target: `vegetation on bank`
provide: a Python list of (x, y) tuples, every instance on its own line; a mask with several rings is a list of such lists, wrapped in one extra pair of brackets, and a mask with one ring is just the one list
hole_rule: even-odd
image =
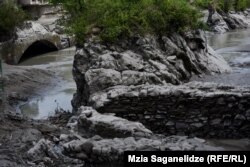
[(219, 11), (228, 12), (231, 10), (238, 11), (242, 11), (250, 7), (250, 0), (194, 0), (193, 4), (198, 7), (205, 9), (208, 9), (206, 8), (211, 7)]
[(5, 39), (11, 36), (16, 26), (21, 25), (28, 17), (26, 13), (13, 2), (15, 1), (9, 0), (5, 1), (2, 1), (0, 5), (0, 41)]
[(88, 34), (92, 32), (94, 28), (98, 28), (100, 39), (104, 41), (113, 42), (119, 39), (131, 36), (138, 34), (142, 35), (149, 34), (163, 35), (175, 32), (180, 32), (201, 27), (203, 23), (199, 22), (201, 15), (198, 10), (191, 5), (187, 0), (70, 0), (51, 0), (55, 3), (62, 3), (71, 16), (68, 23), (71, 32), (75, 34), (79, 42), (84, 40)]

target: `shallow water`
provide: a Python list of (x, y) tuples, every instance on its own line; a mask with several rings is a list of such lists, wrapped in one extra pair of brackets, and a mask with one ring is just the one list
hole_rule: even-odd
[(59, 81), (54, 88), (45, 92), (39, 97), (33, 98), (27, 103), (21, 106), (20, 107), (21, 112), (27, 116), (34, 119), (45, 119), (49, 116), (54, 114), (55, 109), (59, 107), (70, 111), (72, 110), (71, 102), (73, 94), (76, 90), (76, 86), (72, 74), (72, 68), (73, 60), (75, 52), (75, 48), (71, 48), (55, 52), (52, 52), (37, 56), (31, 58), (24, 61), (19, 64), (21, 66), (31, 66), (40, 68), (44, 68), (52, 70), (56, 72), (60, 79), (60, 83)]
[(220, 54), (232, 65), (233, 65), (233, 70), (238, 68), (234, 68), (236, 67), (242, 67), (242, 64), (248, 61), (249, 63), (250, 59), (250, 30), (248, 29), (243, 29), (245, 30), (241, 30), (230, 32), (223, 34), (215, 34), (208, 37), (209, 44), (214, 48), (216, 52)]
[(194, 76), (192, 80), (209, 82), (221, 83), (233, 85), (237, 85), (246, 86), (250, 85), (250, 29), (243, 29), (245, 30), (241, 30), (230, 32), (223, 34), (217, 34), (209, 35), (208, 40), (209, 44), (213, 47), (218, 54), (222, 55), (232, 68), (232, 73), (219, 75), (206, 75), (201, 78), (195, 77)]

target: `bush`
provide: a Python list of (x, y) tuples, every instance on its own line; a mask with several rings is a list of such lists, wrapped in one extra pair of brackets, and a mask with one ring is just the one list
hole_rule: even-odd
[(216, 9), (220, 11), (226, 12), (226, 13), (230, 11), (230, 10), (241, 11), (245, 10), (246, 8), (250, 7), (250, 0), (196, 0), (194, 3), (197, 7), (205, 9), (208, 8), (209, 5), (214, 7)]
[(9, 36), (13, 33), (15, 27), (23, 23), (23, 22), (27, 17), (26, 13), (21, 9), (17, 7), (13, 1), (9, 1), (9, 0), (1, 3), (0, 8), (0, 37)]
[(234, 9), (237, 11), (242, 11), (246, 9), (248, 6), (249, 8), (250, 2), (249, 0), (235, 0), (234, 5)]
[(201, 25), (199, 21), (200, 13), (186, 0), (73, 0), (69, 1), (63, 0), (53, 0), (51, 1), (63, 3), (66, 10), (70, 13), (71, 17), (68, 23), (69, 30), (76, 35), (78, 41), (83, 41), (91, 31), (93, 27), (98, 27), (101, 31), (99, 35), (100, 39), (104, 41), (113, 42), (119, 39), (129, 37), (138, 34), (143, 35), (147, 34), (164, 35), (174, 32), (178, 32), (185, 31), (199, 27)]

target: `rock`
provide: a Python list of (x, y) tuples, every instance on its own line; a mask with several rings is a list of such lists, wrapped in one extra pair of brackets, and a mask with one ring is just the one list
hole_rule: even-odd
[(212, 11), (209, 14), (209, 16), (207, 20), (208, 25), (214, 32), (219, 33), (224, 33), (228, 31), (233, 29), (246, 28), (250, 25), (250, 20), (248, 16), (248, 12), (246, 11), (243, 13), (228, 12), (230, 13), (228, 14), (221, 14), (215, 11), (216, 12)]
[(246, 120), (245, 116), (240, 114), (237, 114), (234, 119), (237, 120), (242, 120), (242, 121)]
[(221, 123), (221, 119), (219, 118), (215, 119), (213, 119), (210, 123), (210, 125), (219, 125)]
[(55, 143), (59, 143), (61, 141), (56, 137), (54, 135), (53, 140)]
[(81, 145), (82, 152), (83, 150), (85, 154), (86, 153), (88, 155), (90, 155), (92, 152), (93, 146), (94, 148), (93, 143), (89, 142), (86, 142)]
[(61, 134), (59, 138), (61, 142), (62, 141), (66, 142), (70, 140), (70, 137), (69, 136), (65, 134)]
[(41, 139), (34, 147), (30, 149), (27, 153), (30, 159), (34, 160), (32, 161), (36, 160), (40, 160), (38, 159), (45, 157), (45, 152), (48, 148), (50, 144), (51, 146), (51, 142), (47, 140), (43, 139)]
[[(169, 37), (166, 36), (162, 37), (162, 44), (163, 48), (159, 46), (160, 44), (156, 37), (150, 36), (144, 38), (140, 37), (134, 41), (127, 40), (117, 44), (117, 45), (106, 46), (100, 43), (91, 41), (87, 41), (82, 48), (77, 48), (74, 63), (73, 74), (78, 88), (76, 93), (71, 103), (76, 111), (81, 105), (91, 105), (90, 100), (93, 94), (109, 89), (110, 87), (122, 85), (130, 86), (134, 86), (147, 84), (152, 85), (163, 85), (167, 83), (175, 84), (179, 84), (189, 79), (194, 75), (199, 75), (203, 73), (216, 73), (229, 72), (230, 68), (222, 57), (214, 52), (212, 48), (207, 45), (205, 35), (203, 31), (198, 30), (185, 33), (182, 36), (178, 34), (173, 34)], [(103, 98), (101, 95), (97, 98)], [(125, 42), (127, 46), (123, 46)]]
[(250, 121), (250, 110), (247, 110), (246, 113), (247, 120)]
[(204, 124), (200, 123), (192, 123), (191, 126), (193, 126), (197, 128), (200, 128), (204, 126)]
[(222, 33), (224, 33), (228, 31), (229, 29), (229, 27), (226, 22), (221, 15), (216, 12), (212, 15), (211, 20), (209, 20), (209, 23), (213, 25), (212, 26), (215, 32)]
[(236, 125), (237, 127), (241, 126), (246, 119), (247, 118), (243, 115), (239, 114), (237, 114), (234, 119), (234, 123), (233, 121), (235, 127)]
[[(205, 140), (196, 138), (188, 138), (185, 136), (181, 137), (177, 136), (168, 136), (170, 137), (156, 138), (155, 139), (141, 138), (137, 140), (132, 137), (125, 138), (103, 139), (99, 141), (90, 140), (89, 143), (92, 143), (92, 149), (91, 153), (87, 156), (86, 152), (84, 151), (79, 152), (75, 153), (71, 151), (68, 152), (80, 159), (84, 159), (88, 158), (88, 161), (96, 163), (100, 162), (104, 163), (110, 160), (114, 163), (118, 161), (123, 159), (123, 152), (127, 150), (144, 151), (151, 151), (170, 150), (174, 151), (179, 150), (195, 150), (193, 149), (200, 150), (218, 150), (222, 148), (220, 148), (211, 146), (205, 143)], [(76, 146), (74, 147), (79, 147), (85, 143), (84, 139), (83, 141), (75, 141)], [(65, 145), (71, 145), (66, 143)]]
[[(149, 136), (151, 136), (152, 132), (144, 127), (141, 123), (136, 122), (132, 122), (121, 118), (116, 117), (112, 115), (107, 115), (99, 114), (97, 111), (90, 107), (82, 107), (78, 110), (81, 110), (81, 113), (78, 119), (78, 130), (84, 134), (97, 135), (99, 135), (103, 137), (124, 137), (140, 135), (141, 137), (142, 133), (144, 137)], [(90, 117), (86, 117), (86, 113), (90, 113), (91, 112), (92, 113)]]

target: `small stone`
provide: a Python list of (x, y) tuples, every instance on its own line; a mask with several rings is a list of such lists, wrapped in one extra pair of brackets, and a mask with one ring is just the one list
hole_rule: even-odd
[(242, 121), (246, 120), (245, 116), (240, 114), (237, 114), (234, 119), (237, 120), (242, 120)]
[(53, 140), (55, 143), (59, 143), (61, 141), (56, 137), (54, 135)]
[(232, 115), (230, 114), (224, 114), (223, 117), (223, 119), (231, 119)]
[(86, 110), (83, 112), (87, 118), (90, 118), (92, 115), (92, 111), (90, 110)]
[(200, 128), (204, 126), (202, 123), (192, 123), (191, 126), (198, 128)]
[(59, 138), (61, 142), (62, 141), (68, 141), (69, 140), (69, 136), (65, 134), (61, 134)]
[(180, 151), (182, 149), (178, 146), (171, 146), (168, 148), (172, 151)]
[(75, 155), (77, 159), (86, 160), (88, 159), (88, 157), (85, 153), (81, 152), (82, 153), (79, 153)]
[(178, 130), (179, 129), (183, 129), (187, 128), (187, 124), (181, 122), (177, 122), (176, 125), (176, 129)]
[(169, 121), (164, 125), (169, 126), (174, 126), (176, 124), (172, 121)]
[(139, 96), (143, 97), (147, 96), (147, 90), (143, 89), (145, 90), (141, 90), (139, 94)]
[(207, 141), (205, 140), (200, 138), (194, 137), (194, 141), (195, 140), (201, 143), (205, 143)]
[(224, 98), (220, 98), (217, 100), (217, 104), (222, 105), (226, 104), (225, 103)]
[(210, 125), (217, 125), (221, 123), (221, 119), (217, 118), (215, 119), (213, 119), (210, 123)]
[(163, 115), (156, 115), (155, 118), (158, 119), (164, 119), (167, 118)]
[(95, 141), (99, 141), (103, 139), (101, 136), (97, 135), (96, 135), (91, 138), (91, 139)]
[(92, 152), (92, 148), (94, 147), (93, 143), (89, 142), (86, 142), (81, 145), (81, 150), (85, 152), (86, 154), (90, 154)]
[(201, 117), (200, 120), (205, 121), (209, 120), (208, 119), (207, 117)]
[(227, 127), (231, 125), (231, 120), (227, 119), (228, 120), (225, 120), (223, 124), (225, 128), (226, 127)]
[(226, 100), (230, 102), (235, 102), (236, 100), (237, 99), (233, 96), (230, 97)]
[(247, 110), (245, 115), (247, 116), (245, 117), (250, 117), (250, 110)]

